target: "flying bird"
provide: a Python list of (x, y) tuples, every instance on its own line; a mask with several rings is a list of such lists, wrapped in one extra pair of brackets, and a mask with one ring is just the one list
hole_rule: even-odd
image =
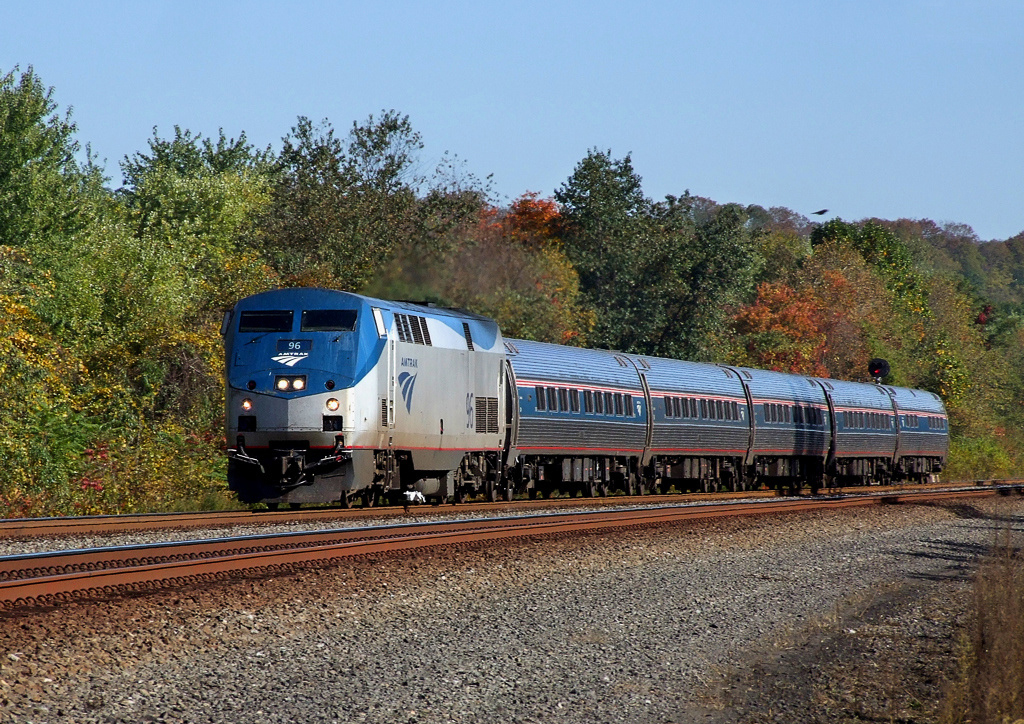
[(821, 210), (813, 212), (811, 212), (815, 215), (823, 215), (828, 212), (828, 209), (821, 209)]

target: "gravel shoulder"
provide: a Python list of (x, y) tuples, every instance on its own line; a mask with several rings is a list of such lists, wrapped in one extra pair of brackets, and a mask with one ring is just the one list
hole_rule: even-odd
[(423, 550), (396, 557), (368, 556), (338, 568), (12, 614), (0, 617), (0, 721), (37, 722), (594, 722), (933, 721), (944, 679), (955, 665), (956, 633), (966, 605), (970, 574), (979, 557), (1006, 528), (1024, 533), (1024, 502), (1018, 496), (939, 506), (892, 506), (834, 512), (698, 522), (608, 534)]

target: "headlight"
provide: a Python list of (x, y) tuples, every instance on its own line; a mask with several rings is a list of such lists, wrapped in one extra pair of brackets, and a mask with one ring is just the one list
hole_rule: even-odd
[(279, 376), (275, 377), (275, 388), (280, 391), (299, 391), (305, 389), (306, 383), (306, 375), (299, 375), (297, 376)]
[(243, 410), (248, 411), (253, 408), (253, 403), (251, 399), (246, 398), (241, 402), (241, 406)]
[(326, 403), (326, 407), (331, 411), (336, 411), (339, 409), (340, 405), (339, 401), (334, 398), (329, 398)]

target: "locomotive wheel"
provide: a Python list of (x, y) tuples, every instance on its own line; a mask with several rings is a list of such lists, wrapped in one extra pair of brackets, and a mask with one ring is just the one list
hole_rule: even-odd
[(488, 498), (490, 502), (498, 502), (499, 498), (499, 491), (497, 486), (493, 484), (488, 484)]
[(275, 502), (268, 502), (264, 504), (266, 505), (268, 510), (273, 511), (275, 511), (279, 509), (279, 503)]
[(582, 486), (583, 497), (591, 498), (595, 497), (596, 493), (596, 485), (593, 480), (585, 482)]
[(534, 500), (537, 498), (537, 494), (538, 492), (536, 488), (530, 488), (528, 491), (528, 496), (530, 500)]
[(598, 491), (599, 495), (603, 498), (608, 496), (609, 491), (607, 483), (603, 482), (598, 485)]
[(467, 499), (466, 489), (462, 486), (458, 486), (455, 490), (454, 497), (454, 504), (464, 504)]
[(632, 496), (636, 495), (636, 483), (633, 476), (627, 476), (625, 480), (624, 491), (627, 496)]
[(508, 502), (512, 502), (514, 495), (514, 488), (510, 485), (505, 487), (503, 491), (504, 493), (504, 499)]
[(343, 493), (340, 500), (341, 506), (346, 509), (352, 508), (352, 498), (349, 493)]
[(375, 507), (377, 500), (377, 493), (368, 489), (362, 493), (362, 504), (364, 508), (370, 508)]

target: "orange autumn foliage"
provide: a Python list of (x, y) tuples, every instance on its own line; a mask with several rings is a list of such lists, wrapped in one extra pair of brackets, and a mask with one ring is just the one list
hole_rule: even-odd
[(510, 206), (506, 217), (513, 240), (527, 244), (536, 244), (551, 240), (556, 224), (560, 217), (560, 213), (556, 202), (552, 198), (538, 199), (538, 192), (527, 192), (514, 201)]
[(748, 364), (773, 370), (819, 376), (829, 376), (823, 361), (826, 348), (823, 318), (825, 307), (821, 299), (808, 288), (800, 292), (786, 284), (764, 282), (759, 285), (755, 301), (739, 310), (734, 317), (735, 328), (746, 340), (745, 350)]

